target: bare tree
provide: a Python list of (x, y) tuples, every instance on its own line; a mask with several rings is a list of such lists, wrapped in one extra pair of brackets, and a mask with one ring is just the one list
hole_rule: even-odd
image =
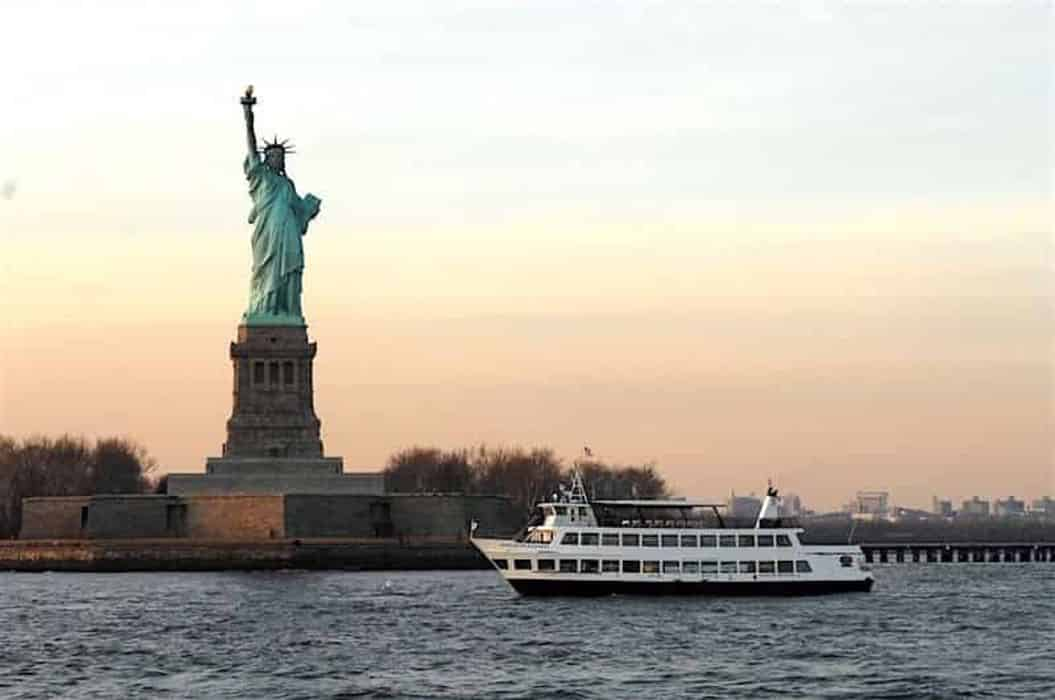
[(57, 438), (33, 436), (19, 442), (0, 435), (0, 537), (16, 536), (21, 526), (22, 499), (27, 497), (93, 495), (103, 493), (144, 493), (153, 486), (149, 476), (157, 466), (143, 447), (131, 440), (123, 438), (103, 438), (91, 446), (85, 438), (66, 435)]
[[(385, 470), (387, 489), (392, 492), (434, 492), (507, 495), (517, 509), (527, 513), (537, 503), (556, 493), (560, 484), (570, 480), (570, 469), (566, 469), (551, 448), (491, 447), (482, 444), (477, 448), (446, 451), (437, 448), (417, 446), (400, 451), (391, 457)], [(634, 466), (614, 466), (594, 460), (576, 463), (593, 498), (649, 498), (666, 496), (670, 492), (653, 464)]]

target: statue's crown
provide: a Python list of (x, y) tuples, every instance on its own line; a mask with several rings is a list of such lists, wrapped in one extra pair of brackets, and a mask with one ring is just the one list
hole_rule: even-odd
[(291, 154), (295, 153), (295, 147), (286, 139), (279, 141), (277, 135), (276, 135), (272, 141), (264, 140), (261, 152), (265, 153), (270, 150), (275, 149), (281, 150), (287, 154)]

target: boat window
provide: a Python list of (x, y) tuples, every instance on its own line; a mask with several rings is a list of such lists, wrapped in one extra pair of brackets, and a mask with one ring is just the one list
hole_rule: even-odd
[(635, 534), (622, 534), (622, 545), (625, 547), (631, 546), (635, 547), (639, 546), (639, 535)]
[(701, 573), (706, 574), (714, 574), (718, 573), (718, 562), (714, 561), (701, 561)]
[(599, 573), (599, 564), (598, 560), (586, 559), (580, 561), (580, 573)]
[(719, 538), (719, 543), (721, 547), (736, 547), (736, 535), (721, 535)]
[(714, 535), (700, 535), (700, 547), (717, 547), (717, 537)]
[(507, 570), (508, 568), (508, 561), (505, 559), (494, 559), (494, 564), (498, 569)]
[(539, 559), (537, 562), (537, 571), (555, 571), (555, 561), (551, 559)]
[(789, 547), (793, 545), (788, 535), (776, 535), (776, 542), (777, 546)]
[(721, 573), (737, 573), (737, 561), (722, 561), (720, 565), (720, 569)]
[(758, 535), (757, 540), (757, 545), (760, 547), (770, 547), (774, 546), (774, 535)]
[(777, 561), (777, 572), (783, 574), (787, 574), (794, 573), (794, 562), (789, 560), (783, 561)]
[(513, 559), (513, 568), (519, 571), (531, 571), (531, 559)]
[(682, 570), (684, 574), (698, 574), (700, 570), (699, 562), (693, 561), (687, 561), (682, 563)]
[(642, 535), (641, 546), (646, 547), (658, 547), (658, 535), (654, 534), (649, 535)]
[(579, 513), (579, 517), (584, 519), (587, 518), (588, 514), (588, 509), (583, 507), (578, 508)]
[(756, 562), (752, 561), (739, 561), (739, 572), (746, 574), (752, 574), (756, 572)]
[(560, 559), (559, 564), (559, 568), (560, 572), (565, 573), (577, 573), (577, 560)]
[(660, 570), (658, 561), (642, 561), (642, 572), (646, 574), (658, 574)]
[(798, 573), (812, 573), (812, 568), (808, 561), (798, 560), (800, 561), (796, 561), (796, 569)]
[(677, 547), (679, 540), (678, 535), (674, 534), (663, 534), (661, 537), (661, 543), (663, 547)]
[(599, 542), (599, 537), (598, 533), (582, 533), (580, 539), (580, 545), (591, 545), (596, 546)]
[(567, 507), (563, 506), (555, 506), (555, 511), (557, 515), (566, 515), (567, 513)]
[(620, 562), (617, 560), (602, 560), (602, 572), (607, 573), (618, 573), (620, 570)]
[(549, 530), (534, 530), (526, 537), (525, 542), (532, 543), (539, 543), (548, 544), (552, 542), (553, 538), (553, 532)]
[(697, 547), (697, 535), (681, 535), (680, 542), (680, 546), (685, 547)]
[(663, 573), (680, 573), (680, 562), (676, 561), (662, 561), (662, 567)]
[(842, 555), (839, 559), (840, 563), (842, 567), (853, 567), (853, 557), (846, 555)]
[(740, 547), (755, 547), (755, 539), (754, 535), (740, 535), (738, 538), (738, 543)]
[(603, 533), (601, 536), (601, 542), (603, 546), (619, 546), (619, 533)]
[(574, 532), (564, 533), (561, 543), (563, 545), (578, 545), (579, 541), (579, 534)]
[(641, 565), (640, 561), (634, 560), (624, 560), (622, 563), (622, 569), (624, 573), (640, 573), (641, 569)]
[(776, 570), (775, 561), (760, 561), (758, 564), (758, 572), (761, 574), (774, 574)]

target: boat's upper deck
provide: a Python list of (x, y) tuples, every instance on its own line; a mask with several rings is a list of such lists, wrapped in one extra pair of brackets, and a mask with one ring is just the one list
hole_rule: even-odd
[(519, 540), (525, 543), (568, 546), (601, 547), (720, 548), (792, 547), (800, 544), (798, 536), (803, 531), (799, 528), (735, 529), (693, 529), (689, 528), (665, 529), (606, 528), (587, 525), (551, 528), (544, 525), (529, 528)]
[(706, 502), (670, 499), (672, 500), (599, 500), (591, 502), (546, 502), (538, 504), (527, 527), (544, 526), (550, 528), (575, 527), (643, 528), (652, 529), (723, 529), (731, 526), (719, 512), (725, 505)]

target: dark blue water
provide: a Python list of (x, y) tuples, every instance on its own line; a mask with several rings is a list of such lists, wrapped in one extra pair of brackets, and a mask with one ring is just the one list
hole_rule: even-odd
[(0, 697), (389, 698), (590, 698), (817, 697), (822, 698), (1055, 697), (1055, 564), (877, 566), (878, 587), (871, 593), (795, 599), (639, 599), (551, 600), (518, 598), (491, 572), (378, 573), (308, 572), (203, 574), (0, 574)]

